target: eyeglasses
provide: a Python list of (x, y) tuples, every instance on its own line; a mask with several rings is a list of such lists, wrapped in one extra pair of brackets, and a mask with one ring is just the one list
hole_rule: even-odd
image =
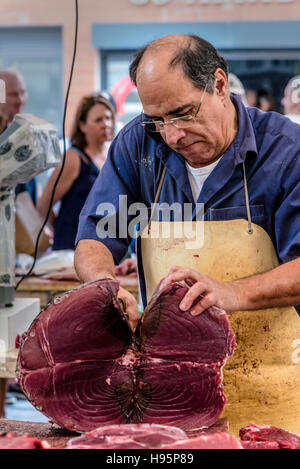
[(141, 119), (140, 123), (147, 131), (155, 133), (160, 133), (165, 131), (165, 126), (170, 124), (180, 129), (187, 128), (196, 123), (196, 119), (201, 107), (207, 88), (207, 84), (206, 83), (200, 102), (194, 115), (184, 115), (179, 117), (173, 118), (167, 121), (151, 120), (142, 120), (146, 118), (145, 114), (141, 114)]

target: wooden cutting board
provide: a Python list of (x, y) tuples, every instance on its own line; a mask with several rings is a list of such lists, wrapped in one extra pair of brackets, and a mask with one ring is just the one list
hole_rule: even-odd
[(80, 435), (78, 434), (59, 427), (57, 425), (48, 423), (40, 423), (26, 422), (16, 421), (4, 419), (0, 419), (0, 433), (5, 433), (12, 432), (18, 435), (23, 435), (26, 433), (29, 435), (48, 442), (52, 449), (63, 449), (66, 447), (68, 440)]

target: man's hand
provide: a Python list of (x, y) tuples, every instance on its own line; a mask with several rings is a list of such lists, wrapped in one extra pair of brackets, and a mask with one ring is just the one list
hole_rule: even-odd
[[(239, 309), (239, 301), (240, 291), (238, 287), (232, 283), (228, 282), (219, 282), (207, 276), (190, 269), (175, 266), (170, 271), (167, 277), (162, 282), (160, 288), (163, 289), (168, 285), (177, 282), (184, 281), (191, 287), (181, 302), (179, 306), (182, 311), (189, 311), (194, 317), (212, 306), (217, 306), (222, 309), (223, 309), (229, 314)], [(195, 305), (194, 303), (200, 295), (202, 297)]]
[(116, 266), (115, 270), (115, 274), (118, 276), (137, 276), (137, 260), (132, 258), (128, 258), (123, 261), (120, 265)]
[(120, 286), (118, 294), (118, 298), (122, 305), (124, 309), (124, 312), (128, 317), (130, 325), (133, 331), (136, 329), (139, 319), (138, 305), (133, 295), (126, 290)]
[[(75, 253), (74, 263), (77, 274), (80, 280), (85, 283), (103, 278), (115, 279), (115, 267), (113, 258), (111, 252), (100, 242), (94, 240), (84, 239), (78, 243)], [(128, 316), (130, 325), (134, 331), (139, 319), (138, 306), (136, 300), (128, 291), (121, 287), (120, 286), (118, 294), (119, 299), (123, 305), (124, 311)]]

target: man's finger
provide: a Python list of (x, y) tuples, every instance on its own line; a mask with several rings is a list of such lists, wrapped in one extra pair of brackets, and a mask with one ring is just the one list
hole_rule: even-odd
[(131, 328), (133, 332), (136, 330), (138, 323), (139, 319), (130, 319), (129, 322)]
[(175, 266), (171, 267), (171, 268), (168, 275), (172, 274), (173, 273), (183, 269), (183, 267), (178, 266)]
[(137, 303), (136, 305), (130, 304), (130, 305), (126, 307), (126, 314), (128, 315), (129, 323), (133, 331), (135, 331), (136, 328), (139, 320), (140, 319)]
[(195, 316), (202, 313), (209, 308), (213, 306), (215, 302), (213, 298), (213, 295), (205, 295), (190, 311), (191, 315), (194, 316)]
[(204, 312), (207, 308), (203, 308), (199, 302), (197, 305), (193, 307), (190, 311), (190, 313), (192, 316), (196, 316)]
[(179, 306), (182, 311), (186, 311), (190, 309), (197, 298), (201, 295), (205, 294), (207, 291), (207, 285), (202, 282), (197, 282), (192, 286), (182, 300)]
[(161, 289), (165, 288), (169, 285), (173, 283), (182, 281), (184, 280), (190, 282), (188, 281), (193, 281), (193, 282), (197, 281), (201, 279), (201, 274), (198, 273), (189, 269), (182, 269), (181, 267), (181, 269), (174, 272), (170, 274), (162, 281), (161, 285)]
[(128, 320), (131, 327), (133, 331), (136, 329), (137, 324), (139, 320), (138, 304), (134, 297), (127, 291), (120, 287), (119, 291), (118, 298), (123, 307), (124, 313), (128, 316)]

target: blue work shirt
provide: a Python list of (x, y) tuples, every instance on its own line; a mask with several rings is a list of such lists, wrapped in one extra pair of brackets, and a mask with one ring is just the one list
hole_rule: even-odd
[[(220, 220), (247, 219), (243, 177), (243, 161), (245, 164), (252, 221), (266, 230), (273, 242), (280, 261), (284, 263), (300, 256), (300, 126), (282, 115), (272, 112), (265, 113), (255, 108), (246, 108), (236, 95), (231, 96), (238, 115), (238, 132), (234, 140), (204, 184), (197, 202), (204, 204), (204, 220)], [(136, 202), (141, 202), (149, 208), (153, 204), (164, 166), (167, 170), (158, 203), (189, 203), (194, 204), (193, 197), (183, 157), (168, 147), (159, 134), (148, 134), (140, 124), (140, 117), (137, 117), (121, 130), (111, 146), (108, 158), (89, 195), (80, 217), (77, 242), (81, 239), (90, 239), (99, 240), (96, 230), (97, 223), (102, 217), (96, 213), (100, 203), (111, 203), (119, 214), (119, 194), (126, 194), (128, 206)], [(117, 223), (116, 238), (100, 239), (111, 252), (116, 263), (120, 262), (127, 250), (131, 239), (119, 236)], [(128, 224), (133, 217), (128, 217)]]

